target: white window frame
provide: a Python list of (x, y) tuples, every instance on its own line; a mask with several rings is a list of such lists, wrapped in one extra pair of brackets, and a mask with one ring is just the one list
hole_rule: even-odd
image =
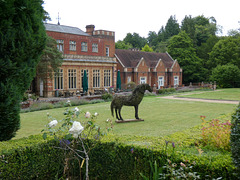
[(64, 50), (64, 40), (56, 40), (57, 42), (57, 49), (61, 52), (65, 51)]
[(159, 88), (164, 87), (164, 76), (158, 76), (158, 89), (161, 89)]
[(76, 41), (71, 41), (73, 40), (69, 41), (69, 50), (72, 51), (76, 51)]
[(71, 89), (76, 89), (77, 79), (77, 74), (76, 69), (68, 69), (68, 88)]
[(93, 88), (100, 88), (100, 70), (98, 69), (94, 69), (93, 72)]
[(179, 84), (179, 76), (174, 76), (174, 87), (178, 86)]
[(111, 70), (104, 70), (104, 87), (110, 87), (111, 85)]
[(140, 77), (140, 84), (146, 84), (147, 82), (147, 77), (145, 75), (144, 77)]
[(88, 51), (87, 42), (81, 42), (81, 51), (83, 52), (87, 52)]
[(92, 43), (92, 52), (94, 52), (98, 53), (98, 44), (96, 43)]

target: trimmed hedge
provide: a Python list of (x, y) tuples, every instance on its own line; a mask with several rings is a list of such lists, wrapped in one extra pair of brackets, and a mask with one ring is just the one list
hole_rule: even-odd
[[(211, 179), (221, 177), (224, 179), (236, 179), (236, 169), (231, 161), (231, 152), (223, 152), (202, 150), (208, 152), (200, 155), (195, 147), (193, 146), (194, 140), (186, 140), (190, 138), (185, 133), (185, 137), (182, 138), (183, 143), (180, 142), (181, 136), (178, 136), (179, 140), (178, 142), (175, 135), (163, 138), (134, 136), (122, 136), (116, 137), (112, 135), (109, 135), (103, 138), (101, 143), (98, 144), (90, 151), (89, 172), (90, 179), (141, 179), (140, 173), (150, 177), (151, 171), (149, 162), (153, 162), (156, 160), (159, 167), (166, 165), (168, 159), (175, 163), (185, 162), (186, 159), (190, 162), (196, 161), (196, 165), (192, 169), (200, 174), (202, 179)], [(38, 135), (18, 140), (13, 140), (6, 142), (0, 142), (0, 179), (50, 179), (61, 178), (63, 175), (65, 158), (63, 150), (55, 148), (59, 146), (59, 142), (49, 139), (45, 142), (40, 135)], [(84, 177), (85, 165), (82, 167), (80, 175), (80, 163), (74, 159), (73, 166), (70, 166), (71, 171), (69, 172), (69, 176)], [(168, 144), (168, 148), (166, 148), (165, 138), (169, 141), (174, 138), (176, 148), (173, 148), (171, 144)], [(92, 141), (87, 142), (91, 148)]]

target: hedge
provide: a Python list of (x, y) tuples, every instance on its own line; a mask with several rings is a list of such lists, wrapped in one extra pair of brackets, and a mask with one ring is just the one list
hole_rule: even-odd
[[(224, 179), (236, 179), (236, 169), (231, 161), (231, 152), (211, 152), (200, 155), (192, 144), (191, 140), (186, 143), (179, 143), (173, 136), (157, 138), (158, 137), (124, 136), (120, 136), (108, 135), (90, 151), (89, 172), (90, 179), (141, 179), (140, 173), (141, 173), (149, 177), (151, 173), (150, 166), (150, 162), (154, 162), (156, 160), (159, 167), (163, 166), (167, 163), (167, 159), (178, 164), (187, 160), (190, 162), (196, 161), (196, 165), (193, 167), (193, 171), (198, 172), (203, 179), (211, 179), (221, 177)], [(52, 179), (61, 178), (63, 175), (65, 158), (63, 150), (56, 148), (59, 144), (59, 142), (52, 139), (44, 141), (40, 135), (37, 135), (17, 140), (13, 140), (6, 142), (0, 142), (0, 179)], [(84, 178), (84, 166), (79, 172), (81, 162), (74, 160), (69, 167), (69, 176), (76, 176)], [(169, 141), (173, 138), (177, 148), (173, 148)], [(168, 148), (166, 149), (165, 139), (169, 140)], [(89, 140), (88, 144), (90, 145), (93, 142)], [(184, 137), (185, 139), (189, 137)]]

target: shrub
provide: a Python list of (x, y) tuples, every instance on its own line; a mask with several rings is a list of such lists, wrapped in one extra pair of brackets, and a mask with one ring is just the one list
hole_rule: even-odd
[(231, 148), (233, 161), (238, 170), (238, 177), (240, 177), (240, 104), (239, 104), (234, 115), (232, 117), (232, 122), (233, 124), (231, 134)]
[(101, 98), (106, 101), (108, 101), (112, 99), (112, 95), (109, 93), (106, 93), (102, 94)]
[(170, 94), (176, 92), (176, 89), (174, 88), (168, 88), (164, 89), (160, 89), (158, 90), (158, 94)]
[(214, 119), (208, 122), (204, 119), (206, 118), (205, 116), (201, 116), (202, 122), (202, 141), (205, 145), (209, 145), (223, 150), (230, 150), (230, 143), (229, 145), (230, 139), (231, 127), (232, 125), (228, 119), (226, 122), (221, 122), (220, 120), (216, 119)]

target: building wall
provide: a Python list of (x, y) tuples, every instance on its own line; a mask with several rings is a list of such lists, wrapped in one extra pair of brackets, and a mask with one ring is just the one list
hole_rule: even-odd
[[(61, 67), (59, 68), (63, 70), (63, 88), (57, 91), (63, 92), (68, 91), (76, 93), (76, 91), (82, 91), (82, 83), (81, 70), (88, 69), (88, 86), (89, 92), (94, 92), (95, 89), (99, 89), (110, 88), (110, 86), (116, 86), (116, 73), (117, 69), (116, 58), (114, 57), (115, 49), (115, 33), (111, 31), (97, 30), (98, 31), (89, 32), (90, 36), (85, 36), (81, 35), (71, 34), (49, 31), (47, 31), (47, 34), (56, 40), (64, 40), (63, 51), (64, 61)], [(55, 85), (55, 80), (54, 75), (52, 79), (48, 78), (43, 81), (43, 97), (51, 97), (55, 95), (56, 88)], [(72, 69), (76, 70), (76, 88), (70, 89), (69, 86), (69, 81), (68, 70)], [(93, 87), (93, 70), (100, 70), (100, 83), (99, 87)], [(106, 87), (104, 84), (104, 70), (110, 70), (110, 85)], [(76, 41), (76, 51), (70, 51), (70, 41)], [(37, 94), (40, 95), (40, 84), (41, 80), (38, 78), (36, 78), (37, 85), (36, 83)], [(86, 41), (87, 45), (87, 52), (81, 50), (81, 43)], [(92, 43), (98, 44), (98, 52), (92, 52)], [(109, 54), (107, 57), (106, 51), (106, 47), (110, 48), (109, 49)]]

